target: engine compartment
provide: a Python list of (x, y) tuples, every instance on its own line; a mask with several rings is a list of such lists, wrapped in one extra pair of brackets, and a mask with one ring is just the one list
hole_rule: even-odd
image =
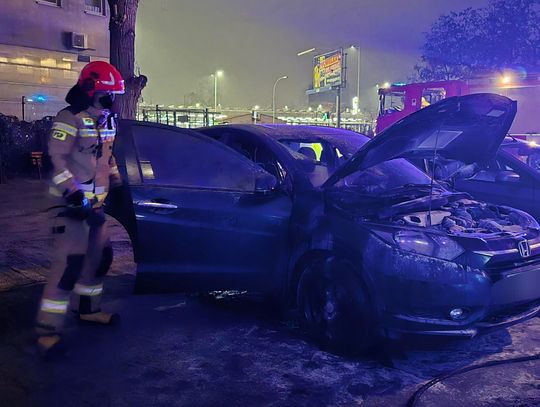
[(517, 236), (526, 234), (528, 228), (539, 227), (532, 217), (521, 211), (512, 208), (483, 203), (468, 199), (459, 199), (431, 211), (431, 227), (429, 221), (429, 211), (423, 211), (397, 215), (391, 218), (391, 222), (403, 225), (434, 228), (451, 235), (475, 237), (506, 236)]

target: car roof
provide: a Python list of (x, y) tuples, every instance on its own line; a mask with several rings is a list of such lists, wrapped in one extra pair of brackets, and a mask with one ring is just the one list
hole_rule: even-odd
[(245, 131), (262, 136), (269, 137), (277, 141), (286, 139), (289, 140), (304, 140), (308, 139), (325, 141), (335, 144), (348, 144), (352, 150), (369, 141), (368, 136), (345, 129), (322, 126), (296, 125), (287, 125), (281, 124), (277, 125), (265, 124), (229, 124), (205, 128), (210, 129), (220, 128), (231, 130)]
[(277, 139), (290, 138), (305, 138), (310, 136), (314, 136), (317, 138), (331, 140), (337, 137), (342, 138), (343, 136), (350, 137), (360, 138), (368, 140), (367, 136), (346, 129), (323, 126), (297, 125), (268, 124), (255, 125), (264, 128), (265, 133)]

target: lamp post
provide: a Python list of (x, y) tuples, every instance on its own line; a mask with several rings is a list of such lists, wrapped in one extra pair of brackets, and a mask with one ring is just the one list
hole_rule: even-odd
[(212, 74), (212, 75), (214, 78), (214, 111), (217, 111), (217, 86), (218, 82), (217, 79), (223, 75), (223, 71), (219, 70)]
[(275, 123), (275, 97), (276, 87), (279, 81), (282, 80), (286, 79), (289, 77), (285, 75), (286, 76), (279, 77), (275, 82), (273, 87), (272, 104), (272, 123)]
[(351, 48), (356, 50), (357, 52), (357, 90), (356, 92), (357, 102), (359, 106), (360, 96), (360, 47), (357, 45), (352, 45)]

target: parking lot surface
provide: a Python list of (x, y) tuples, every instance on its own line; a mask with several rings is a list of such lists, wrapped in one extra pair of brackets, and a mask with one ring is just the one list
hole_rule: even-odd
[[(32, 323), (44, 280), (48, 272), (47, 247), (49, 240), (40, 206), (44, 183), (25, 180), (0, 186), (0, 374), (0, 406), (336, 406), (403, 406), (419, 386), (444, 372), (488, 361), (512, 358), (540, 353), (540, 319), (535, 319), (502, 331), (464, 341), (428, 341), (420, 339), (388, 343), (379, 352), (355, 358), (338, 356), (321, 350), (301, 333), (291, 315), (283, 317), (255, 297), (248, 295), (229, 295), (202, 297), (177, 294), (136, 296), (132, 294), (135, 268), (127, 235), (118, 224), (111, 224), (112, 239), (116, 257), (106, 284), (104, 308), (121, 314), (121, 323), (113, 327), (78, 326), (73, 317), (68, 318), (66, 333), (67, 350), (64, 356), (52, 361), (40, 361), (33, 345)], [(477, 370), (447, 379), (428, 390), (419, 401), (418, 406), (529, 406), (540, 405), (540, 361), (529, 361)]]

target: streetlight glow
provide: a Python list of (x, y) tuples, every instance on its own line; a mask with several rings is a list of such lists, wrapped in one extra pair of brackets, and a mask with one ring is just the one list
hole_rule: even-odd
[(272, 99), (272, 123), (275, 123), (275, 115), (276, 117), (275, 108), (275, 101), (276, 87), (279, 81), (289, 78), (287, 77), (289, 76), (285, 75), (280, 77), (275, 81), (273, 88)]
[(303, 51), (302, 51), (298, 53), (297, 52), (297, 56), (302, 56), (311, 52), (315, 51), (315, 48), (314, 47)]

